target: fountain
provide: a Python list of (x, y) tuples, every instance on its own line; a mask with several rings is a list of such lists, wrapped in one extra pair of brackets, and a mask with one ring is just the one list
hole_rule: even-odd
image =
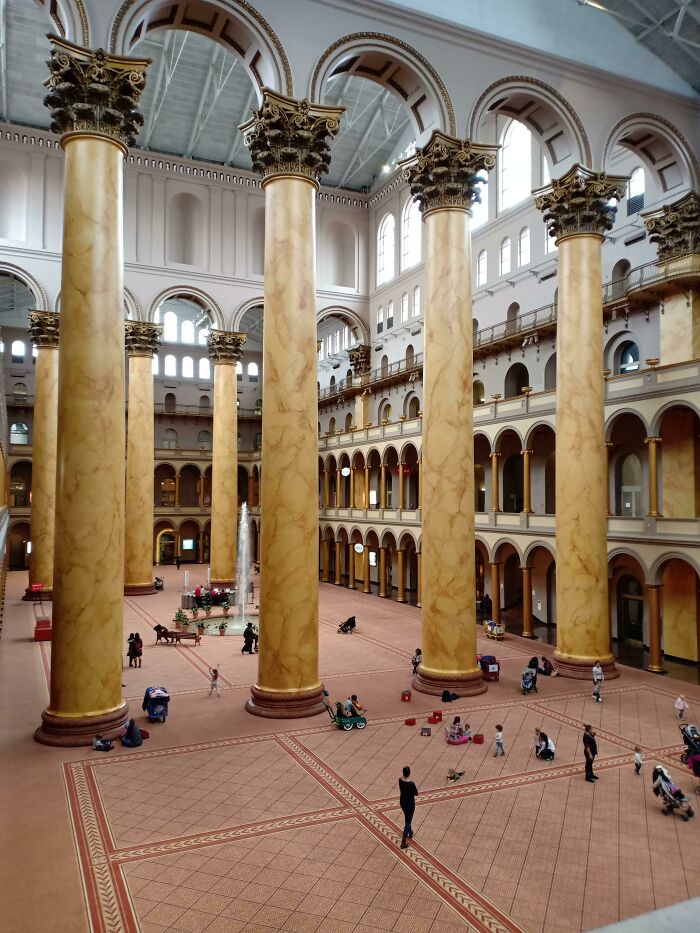
[(247, 503), (243, 502), (241, 509), (238, 539), (237, 564), (237, 578), (236, 599), (238, 619), (238, 623), (245, 627), (246, 604), (250, 579), (250, 550), (248, 508)]

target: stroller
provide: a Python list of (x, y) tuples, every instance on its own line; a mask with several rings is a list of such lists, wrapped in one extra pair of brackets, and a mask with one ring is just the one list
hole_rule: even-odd
[(156, 591), (163, 591), (164, 587), (164, 581), (162, 577), (156, 576), (154, 582), (154, 584)]
[(536, 671), (529, 667), (523, 671), (521, 683), (522, 695), (528, 695), (532, 689), (537, 694), (536, 677)]
[(679, 727), (686, 747), (681, 756), (682, 763), (687, 764), (690, 758), (696, 755), (700, 755), (700, 734), (697, 728), (694, 724), (681, 724)]
[(153, 722), (160, 718), (164, 723), (168, 714), (169, 695), (165, 688), (157, 687), (148, 687), (145, 692), (142, 708), (148, 715), (149, 721)]
[(340, 625), (338, 629), (338, 633), (343, 634), (351, 634), (356, 626), (356, 620), (355, 616), (353, 616), (348, 618), (345, 622)]
[(662, 811), (666, 816), (675, 810), (679, 811), (681, 818), (685, 821), (694, 816), (694, 812), (690, 805), (690, 798), (685, 796), (682, 790), (674, 784), (668, 771), (662, 766), (657, 764), (652, 773), (653, 787), (653, 793), (662, 799), (663, 806)]

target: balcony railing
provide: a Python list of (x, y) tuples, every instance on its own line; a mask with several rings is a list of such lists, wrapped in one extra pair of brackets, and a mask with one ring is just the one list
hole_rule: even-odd
[(410, 358), (397, 361), (378, 368), (360, 376), (340, 380), (333, 385), (322, 389), (319, 393), (319, 399), (326, 399), (342, 393), (352, 388), (361, 387), (377, 383), (403, 373), (409, 373), (413, 370), (421, 370), (423, 365), (423, 354), (419, 353)]
[[(213, 418), (213, 409), (209, 406), (205, 407), (196, 405), (167, 405), (164, 403), (155, 403), (154, 408), (155, 414), (176, 415), (186, 415)], [(237, 413), (239, 419), (260, 419), (262, 416), (262, 408), (248, 409), (238, 408)]]

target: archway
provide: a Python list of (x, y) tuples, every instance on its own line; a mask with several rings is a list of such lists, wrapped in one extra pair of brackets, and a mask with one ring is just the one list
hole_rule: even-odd
[(200, 497), (201, 475), (199, 468), (192, 464), (187, 464), (181, 468), (179, 475), (179, 500), (178, 504), (182, 507), (191, 508), (199, 507)]
[(31, 550), (31, 539), (30, 526), (28, 522), (18, 522), (10, 527), (8, 534), (8, 565), (10, 570), (28, 570)]
[(507, 429), (501, 433), (497, 439), (496, 449), (500, 456), (502, 487), (501, 510), (506, 513), (517, 513), (522, 512), (524, 505), (524, 479), (522, 449), (522, 440), (513, 430)]
[(12, 465), (10, 472), (9, 506), (20, 508), (31, 506), (32, 478), (32, 464), (28, 461), (18, 461)]
[(179, 527), (179, 548), (178, 552), (183, 563), (193, 563), (201, 561), (200, 553), (201, 541), (199, 524), (193, 520), (184, 520)]
[(527, 367), (521, 363), (514, 363), (507, 371), (504, 383), (504, 398), (508, 399), (522, 395), (522, 389), (530, 385), (530, 379)]
[(154, 506), (157, 508), (173, 508), (177, 505), (176, 498), (177, 485), (176, 480), (176, 472), (174, 468), (171, 464), (160, 464), (155, 468), (154, 481)]
[(154, 561), (156, 565), (170, 563), (174, 563), (175, 557), (177, 552), (176, 547), (176, 532), (171, 522), (157, 522), (154, 528)]

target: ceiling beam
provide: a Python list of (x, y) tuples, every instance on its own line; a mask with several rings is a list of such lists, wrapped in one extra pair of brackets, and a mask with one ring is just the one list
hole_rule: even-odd
[(166, 30), (164, 34), (165, 38), (163, 44), (151, 106), (146, 123), (146, 129), (142, 144), (144, 148), (148, 148), (156, 124), (187, 40), (188, 34), (185, 30), (182, 34), (182, 41), (178, 50), (177, 45), (177, 31)]
[[(212, 114), (217, 102), (227, 83), (237, 63), (237, 59), (233, 58), (233, 62), (226, 70), (226, 59), (223, 47), (217, 44), (214, 49), (195, 114), (192, 130), (184, 154), (184, 158), (190, 158), (194, 149), (202, 134)], [(209, 106), (205, 109), (211, 88), (216, 76), (217, 66), (219, 70), (213, 94), (213, 98)]]
[(7, 71), (7, 31), (6, 0), (0, 0), (0, 112), (0, 118), (7, 121), (8, 115), (8, 94)]
[[(234, 129), (234, 136), (225, 162), (228, 164), (233, 164), (234, 160), (244, 143), (244, 135), (236, 125)], [(250, 90), (242, 111), (242, 119), (245, 120), (249, 114), (256, 96), (255, 88), (251, 85)]]

